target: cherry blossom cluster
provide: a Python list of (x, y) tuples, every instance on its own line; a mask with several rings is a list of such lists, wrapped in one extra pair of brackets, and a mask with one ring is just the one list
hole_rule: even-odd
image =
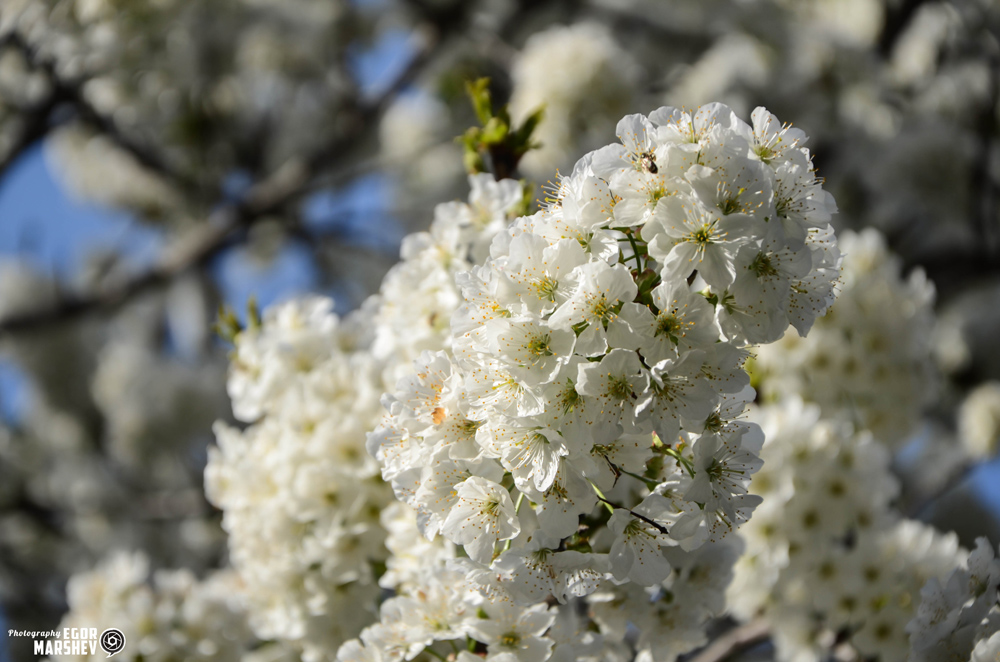
[[(791, 399), (755, 410), (752, 415), (764, 428), (766, 439), (761, 455), (766, 467), (756, 476), (751, 489), (764, 498), (761, 506), (740, 533), (746, 542), (746, 552), (737, 564), (735, 576), (727, 594), (732, 612), (745, 621), (763, 613), (772, 628), (780, 660), (821, 659), (835, 632), (843, 628), (852, 633), (850, 643), (867, 655), (889, 655), (881, 659), (903, 659), (908, 645), (905, 631), (923, 583), (932, 576), (946, 575), (962, 557), (956, 537), (937, 534), (934, 529), (914, 522), (901, 522), (890, 506), (900, 488), (889, 470), (890, 453), (866, 431), (857, 431), (846, 421), (822, 418), (819, 406)], [(899, 609), (896, 600), (907, 595), (910, 608)]]
[[(724, 537), (749, 516), (760, 499), (746, 493), (763, 439), (758, 426), (738, 420), (753, 395), (743, 364), (748, 343), (774, 342), (791, 325), (804, 334), (831, 303), (840, 258), (829, 222), (835, 207), (813, 170), (804, 135), (758, 107), (749, 126), (722, 104), (709, 104), (692, 113), (671, 108), (624, 118), (618, 125), (619, 142), (586, 155), (556, 186), (541, 212), (520, 219), (494, 239), (485, 262), (458, 276), (464, 302), (452, 319), (452, 351), (425, 351), (384, 402), (389, 415), (367, 442), (397, 496), (417, 510), (421, 532), (462, 545), (470, 570), (492, 576), (516, 603), (528, 605), (553, 595), (559, 602), (593, 593), (604, 579), (656, 588), (672, 574), (668, 548), (690, 552)], [(544, 562), (536, 583), (524, 580), (528, 566)]]
[[(836, 646), (853, 649), (853, 654), (880, 659), (970, 659), (973, 630), (980, 640), (997, 628), (980, 622), (996, 601), (996, 590), (983, 586), (980, 603), (962, 622), (970, 626), (957, 635), (950, 630), (958, 616), (935, 633), (925, 620), (946, 617), (965, 597), (950, 606), (940, 604), (940, 588), (950, 575), (961, 575), (969, 557), (954, 535), (942, 535), (929, 526), (907, 518), (895, 507), (900, 488), (891, 466), (891, 451), (911, 436), (935, 387), (938, 375), (931, 358), (935, 319), (932, 306), (935, 291), (918, 270), (903, 280), (900, 264), (876, 230), (842, 234), (840, 245), (845, 254), (836, 303), (805, 338), (788, 337), (758, 349), (752, 377), (766, 404), (753, 410), (750, 419), (760, 422), (768, 438), (760, 454), (766, 465), (755, 477), (751, 491), (764, 499), (750, 523), (740, 530), (747, 546), (727, 595), (733, 614), (744, 621), (763, 616), (774, 636), (779, 660), (821, 660)], [(926, 458), (918, 478), (933, 492), (961, 460), (962, 452), (944, 432), (932, 427), (914, 450)]]
[(242, 429), (219, 422), (215, 428), (217, 446), (211, 448), (205, 479), (207, 496), (223, 513), (223, 527), (228, 534), (231, 563), (244, 581), (253, 629), (262, 639), (286, 641), (308, 660), (319, 660), (375, 618), (380, 589), (376, 581), (376, 568), (387, 556), (379, 514), (393, 496), (379, 478), (377, 465), (364, 451), (365, 434), (378, 419), (382, 364), (354, 346), (363, 328), (357, 316), (342, 320), (332, 312), (332, 300), (309, 296), (267, 309), (263, 320), (238, 334), (228, 384), (236, 418), (251, 425)]
[[(740, 533), (747, 546), (726, 593), (731, 613), (743, 621), (763, 616), (775, 640), (778, 660), (824, 660), (834, 646), (850, 647), (865, 658), (885, 660), (968, 660), (975, 640), (987, 638), (1000, 624), (986, 616), (997, 605), (996, 570), (992, 565), (992, 550), (983, 545), (971, 557), (960, 547), (955, 533), (945, 535), (918, 521), (907, 519), (892, 507), (900, 488), (890, 469), (890, 453), (867, 431), (859, 431), (842, 418), (822, 418), (820, 407), (794, 398), (751, 410), (751, 419), (760, 421), (767, 438), (761, 453), (765, 468), (756, 475), (751, 488), (764, 502)], [(937, 655), (948, 648), (964, 651), (959, 655)]]
[(334, 314), (332, 300), (311, 295), (274, 306), (236, 335), (228, 383), (235, 417), (249, 426), (241, 429), (219, 422), (215, 427), (217, 446), (211, 449), (206, 475), (207, 497), (223, 511), (223, 526), (228, 533), (231, 562), (244, 581), (253, 629), (261, 639), (282, 641), (309, 660), (332, 659), (339, 646), (375, 619), (382, 588), (397, 590), (415, 573), (405, 556), (417, 549), (405, 537), (400, 542), (396, 520), (409, 517), (380, 477), (377, 462), (365, 452), (365, 438), (381, 418), (380, 396), (419, 352), (448, 346), (447, 322), (461, 299), (454, 275), (470, 267), (470, 260), (506, 225), (514, 207), (522, 198), (520, 185), (512, 179), (497, 183), (488, 175), (470, 178), (470, 203), (454, 202), (438, 206), (430, 231), (409, 235), (402, 246), (403, 260), (387, 274), (381, 292), (345, 319)]

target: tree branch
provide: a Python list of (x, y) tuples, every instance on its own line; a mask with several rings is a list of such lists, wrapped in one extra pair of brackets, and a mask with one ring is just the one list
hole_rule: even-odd
[[(30, 116), (37, 122), (44, 122), (44, 129), (24, 137), (31, 140), (24, 148), (46, 136), (51, 126), (51, 115), (59, 106), (65, 104), (71, 106), (78, 118), (131, 156), (137, 163), (167, 180), (173, 185), (189, 194), (196, 194), (200, 197), (205, 197), (205, 188), (202, 184), (168, 163), (166, 159), (155, 150), (124, 133), (113, 120), (100, 113), (87, 99), (83, 91), (84, 80), (65, 80), (58, 72), (54, 61), (39, 56), (36, 50), (15, 31), (5, 36), (4, 45), (20, 51), (31, 67), (44, 73), (52, 87), (51, 95), (40, 108), (44, 113), (35, 110)], [(0, 177), (3, 171), (0, 165)]]
[(761, 618), (733, 628), (713, 642), (694, 658), (690, 662), (721, 662), (740, 652), (750, 648), (768, 638), (770, 634), (768, 623)]
[(289, 161), (274, 174), (251, 187), (239, 201), (222, 204), (205, 222), (189, 232), (166, 249), (154, 266), (144, 273), (77, 297), (65, 299), (48, 308), (31, 311), (0, 320), (0, 334), (20, 333), (55, 324), (68, 322), (90, 313), (113, 311), (142, 293), (161, 287), (192, 268), (203, 266), (224, 250), (238, 241), (248, 228), (262, 217), (280, 212), (283, 207), (310, 191), (310, 182), (333, 162), (360, 146), (366, 138), (366, 129), (377, 125), (378, 120), (398, 93), (423, 69), (440, 47), (441, 39), (437, 29), (424, 30), (420, 49), (405, 69), (378, 98), (370, 102), (357, 102), (342, 123), (342, 131), (338, 136), (303, 159)]
[[(24, 108), (19, 114), (20, 118), (24, 120), (24, 125), (11, 146), (0, 160), (0, 183), (12, 165), (19, 157), (39, 140), (45, 137), (49, 133), (53, 113), (66, 99), (62, 96), (63, 91), (57, 88), (53, 88), (44, 99), (32, 108)], [(24, 43), (16, 34), (7, 34), (0, 42), (0, 50), (9, 47), (16, 47), (23, 51)]]
[(906, 509), (906, 517), (914, 519), (921, 519), (926, 516), (932, 507), (949, 494), (965, 483), (979, 463), (970, 460), (956, 468), (940, 487), (932, 494), (917, 502), (910, 504)]

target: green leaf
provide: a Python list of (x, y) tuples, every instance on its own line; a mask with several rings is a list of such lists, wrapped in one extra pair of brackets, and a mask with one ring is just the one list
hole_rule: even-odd
[(486, 76), (473, 81), (466, 82), (466, 91), (471, 100), (475, 112), (481, 124), (486, 125), (493, 116), (492, 103), (489, 87), (490, 79)]
[(471, 174), (479, 174), (487, 171), (487, 167), (481, 154), (474, 149), (467, 148), (463, 155), (463, 164), (467, 172)]
[(509, 132), (509, 125), (498, 117), (493, 117), (485, 124), (481, 134), (481, 139), (482, 143), (488, 146), (497, 145), (502, 145), (506, 142)]
[(541, 144), (532, 140), (533, 133), (544, 118), (545, 110), (543, 105), (529, 115), (514, 132), (515, 150), (522, 154), (530, 150), (541, 146)]
[(253, 329), (259, 329), (262, 324), (262, 320), (258, 304), (255, 297), (251, 296), (248, 300), (247, 305), (247, 316), (248, 328)]
[(490, 170), (497, 179), (513, 176), (521, 157), (531, 149), (537, 148), (540, 144), (531, 137), (544, 116), (544, 108), (537, 109), (515, 128), (512, 124), (508, 106), (494, 108), (489, 88), (489, 78), (479, 78), (465, 82), (466, 91), (481, 126), (468, 129), (459, 139), (465, 147), (463, 161), (467, 171), (474, 174)]
[(233, 311), (221, 305), (220, 306), (217, 315), (216, 321), (211, 328), (219, 337), (229, 343), (234, 344), (238, 335), (243, 331), (243, 328)]

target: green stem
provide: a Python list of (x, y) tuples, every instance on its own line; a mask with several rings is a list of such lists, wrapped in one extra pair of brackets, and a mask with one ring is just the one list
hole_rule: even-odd
[(692, 463), (674, 448), (666, 447), (664, 453), (672, 457), (693, 477), (695, 474), (694, 468)]
[(626, 470), (620, 467), (617, 467), (618, 471), (623, 474), (634, 478), (643, 482), (650, 491), (654, 491), (658, 484), (658, 483), (642, 476)]
[(608, 510), (612, 515), (614, 511), (614, 505), (605, 498), (603, 493), (593, 482), (588, 480), (589, 483), (595, 492), (598, 498), (605, 506)]
[(636, 260), (637, 269), (640, 274), (643, 272), (643, 269), (641, 261), (641, 257), (638, 246), (634, 238), (632, 231), (630, 229), (626, 231), (626, 235), (630, 243), (633, 250), (635, 260)]

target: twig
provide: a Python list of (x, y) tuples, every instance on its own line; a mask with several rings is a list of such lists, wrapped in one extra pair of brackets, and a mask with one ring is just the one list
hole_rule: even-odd
[[(170, 164), (154, 150), (122, 132), (114, 121), (100, 113), (86, 98), (83, 92), (83, 81), (66, 79), (59, 75), (54, 61), (39, 56), (35, 49), (15, 32), (5, 35), (3, 45), (19, 50), (31, 67), (44, 73), (52, 87), (49, 98), (29, 113), (36, 131), (25, 133), (22, 151), (38, 140), (45, 137), (50, 129), (53, 111), (63, 104), (71, 106), (79, 119), (107, 138), (145, 168), (156, 173), (187, 193), (204, 194), (204, 188), (201, 184)], [(7, 163), (0, 167), (1, 176)]]
[(763, 619), (757, 619), (732, 629), (717, 639), (694, 658), (690, 662), (720, 662), (767, 639), (770, 635), (768, 623)]
[(0, 160), (0, 183), (13, 164), (29, 149), (38, 141), (45, 137), (49, 132), (53, 113), (65, 100), (58, 95), (57, 91), (53, 90), (45, 99), (32, 108), (25, 110), (19, 114), (24, 120), (24, 125), (13, 143)]
[(597, 496), (598, 500), (613, 508), (627, 511), (633, 516), (653, 527), (659, 532), (664, 535), (669, 535), (669, 531), (666, 527), (647, 517), (638, 513), (631, 509), (611, 501), (610, 501), (599, 494)]
[(906, 515), (908, 518), (919, 519), (927, 513), (931, 507), (941, 499), (949, 494), (965, 482), (972, 472), (979, 464), (975, 462), (967, 462), (948, 477), (946, 481), (935, 493), (912, 505), (907, 510)]

